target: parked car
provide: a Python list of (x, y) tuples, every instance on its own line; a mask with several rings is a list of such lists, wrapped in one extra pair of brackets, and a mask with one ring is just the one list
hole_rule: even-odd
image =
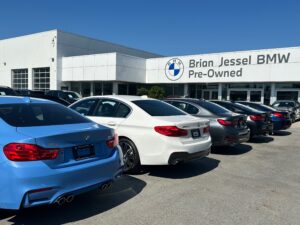
[(145, 97), (133, 96), (95, 96), (82, 99), (69, 107), (96, 122), (110, 127), (115, 128), (120, 137), (120, 145), (123, 151), (124, 159), (124, 171), (138, 172), (140, 165), (166, 165), (170, 164), (174, 165), (191, 159), (205, 157), (210, 153), (211, 141), (209, 133), (209, 121), (194, 117), (162, 101)]
[(7, 86), (0, 86), (0, 96), (17, 96), (18, 94), (11, 88)]
[(233, 146), (243, 142), (248, 142), (250, 135), (250, 131), (246, 124), (247, 117), (244, 115), (234, 113), (214, 103), (204, 100), (184, 98), (170, 98), (165, 100), (166, 102), (171, 104), (180, 109), (194, 116), (202, 118), (209, 119), (210, 123), (210, 133), (212, 140), (212, 146)]
[(271, 107), (260, 103), (249, 102), (241, 101), (240, 101), (236, 103), (239, 103), (248, 106), (252, 108), (269, 114), (271, 122), (273, 123), (273, 130), (275, 131), (288, 129), (291, 125), (292, 122), (290, 117), (289, 113), (285, 111), (277, 110)]
[(0, 97), (0, 118), (1, 134), (0, 145), (3, 151), (0, 155), (0, 208), (7, 209), (16, 209), (55, 203), (61, 204), (72, 201), (75, 195), (94, 189), (108, 187), (122, 172), (121, 151), (118, 147), (117, 136), (112, 129), (102, 126), (59, 104), (50, 101), (25, 97)]
[(60, 98), (70, 103), (71, 104), (77, 101), (82, 98), (81, 97), (79, 93), (78, 95), (78, 93), (73, 91), (59, 90), (50, 90), (46, 92), (46, 95), (55, 97)]
[(238, 103), (234, 103), (229, 101), (211, 101), (222, 106), (233, 112), (247, 115), (247, 125), (250, 129), (250, 138), (251, 138), (256, 135), (265, 135), (273, 131), (272, 123), (270, 122), (268, 117), (266, 113), (256, 110)]
[(300, 103), (296, 101), (290, 100), (278, 100), (273, 103), (272, 106), (273, 107), (278, 110), (284, 110), (289, 112), (292, 120), (292, 122), (294, 122), (299, 119), (300, 119)]
[(46, 95), (45, 92), (46, 91), (31, 90), (25, 89), (21, 89), (23, 90), (15, 90), (18, 95), (20, 96), (24, 96), (38, 98), (50, 100), (61, 104), (65, 106), (69, 106), (70, 104), (70, 103), (63, 99), (55, 96)]

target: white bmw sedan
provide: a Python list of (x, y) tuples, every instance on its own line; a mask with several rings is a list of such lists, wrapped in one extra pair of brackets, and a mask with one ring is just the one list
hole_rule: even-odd
[(71, 105), (69, 107), (81, 114), (100, 124), (116, 129), (120, 139), (119, 142), (123, 152), (124, 158), (124, 171), (136, 172), (140, 169), (140, 165), (174, 165), (192, 159), (205, 157), (210, 153), (211, 141), (209, 130), (209, 121), (201, 119), (191, 116), (171, 105), (162, 101), (145, 97), (135, 96), (123, 96), (114, 95), (110, 96), (94, 96), (82, 99)]

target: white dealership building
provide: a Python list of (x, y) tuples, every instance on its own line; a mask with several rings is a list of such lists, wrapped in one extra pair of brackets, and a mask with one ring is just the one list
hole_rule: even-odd
[(84, 96), (110, 94), (126, 94), (135, 95), (140, 87), (148, 88), (154, 85), (158, 85), (164, 88), (168, 96), (186, 96), (209, 99), (234, 99), (248, 100), (267, 103), (271, 103), (278, 99), (294, 99), (300, 101), (300, 47), (293, 47), (206, 54), (175, 56), (164, 56), (107, 42), (57, 30), (50, 31), (0, 40), (0, 85), (10, 86), (16, 89), (31, 89), (36, 90), (65, 89), (77, 91)]

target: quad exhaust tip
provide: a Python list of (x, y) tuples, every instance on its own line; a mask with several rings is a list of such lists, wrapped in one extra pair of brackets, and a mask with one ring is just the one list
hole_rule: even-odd
[(103, 183), (105, 184), (101, 185), (100, 190), (103, 191), (108, 189), (112, 186), (112, 182), (107, 182), (109, 183)]
[(74, 199), (74, 195), (66, 195), (68, 196), (63, 196), (58, 198), (55, 202), (57, 204), (61, 206), (65, 204), (66, 203), (71, 203)]

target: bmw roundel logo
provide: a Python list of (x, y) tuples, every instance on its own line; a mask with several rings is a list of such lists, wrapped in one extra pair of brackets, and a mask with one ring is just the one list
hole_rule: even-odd
[(184, 67), (183, 63), (180, 59), (176, 58), (171, 58), (167, 63), (165, 69), (165, 73), (168, 79), (174, 81), (178, 80), (183, 75)]

